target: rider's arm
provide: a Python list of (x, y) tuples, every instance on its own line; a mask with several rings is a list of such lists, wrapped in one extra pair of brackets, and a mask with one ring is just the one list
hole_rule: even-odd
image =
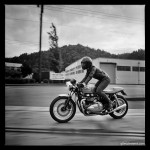
[(88, 76), (88, 71), (87, 71), (85, 76), (80, 83), (86, 82), (85, 81)]
[(89, 74), (85, 81), (84, 81), (86, 85), (90, 80), (91, 80), (96, 71), (96, 67), (92, 67), (92, 69)]

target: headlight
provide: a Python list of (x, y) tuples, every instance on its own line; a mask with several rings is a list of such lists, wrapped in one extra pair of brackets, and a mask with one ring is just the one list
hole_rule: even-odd
[(69, 85), (69, 89), (70, 91), (73, 87), (73, 85)]
[(69, 80), (68, 82), (66, 82), (67, 87), (69, 87), (69, 85), (72, 85)]
[(74, 86), (69, 82), (71, 81), (67, 82), (66, 83), (66, 84), (69, 90)]

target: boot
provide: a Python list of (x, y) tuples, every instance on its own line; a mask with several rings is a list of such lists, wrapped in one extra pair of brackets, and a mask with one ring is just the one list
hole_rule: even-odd
[(103, 98), (106, 104), (106, 109), (109, 113), (112, 109), (112, 103), (110, 99), (104, 94), (106, 93), (101, 93), (101, 95)]
[(108, 112), (112, 111), (112, 103), (109, 99), (109, 104), (107, 106), (107, 108), (106, 108)]

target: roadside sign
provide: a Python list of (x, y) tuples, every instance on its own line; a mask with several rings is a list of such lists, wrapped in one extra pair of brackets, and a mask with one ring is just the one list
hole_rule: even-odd
[(65, 80), (65, 73), (58, 73), (50, 72), (50, 80)]

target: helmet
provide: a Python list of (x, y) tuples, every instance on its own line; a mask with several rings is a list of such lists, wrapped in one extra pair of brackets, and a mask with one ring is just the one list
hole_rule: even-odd
[(92, 65), (92, 59), (89, 57), (83, 57), (82, 62), (81, 60), (81, 65), (83, 70), (90, 68)]

